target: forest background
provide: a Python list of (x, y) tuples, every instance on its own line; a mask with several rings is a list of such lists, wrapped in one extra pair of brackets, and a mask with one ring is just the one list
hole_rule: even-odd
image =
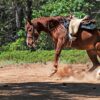
[[(20, 61), (34, 62), (43, 61), (48, 61), (53, 60), (53, 57), (54, 51), (52, 51), (53, 49), (53, 44), (51, 38), (45, 33), (42, 32), (39, 38), (39, 41), (37, 46), (37, 50), (36, 52), (32, 51), (26, 46), (26, 41), (25, 43), (26, 36), (24, 27), (25, 23), (25, 19), (26, 17), (29, 13), (30, 12), (32, 16), (30, 16), (32, 19), (44, 16), (66, 16), (70, 14), (73, 14), (79, 18), (81, 18), (85, 16), (85, 15), (89, 15), (94, 19), (95, 19), (97, 23), (97, 27), (100, 28), (100, 2), (99, 0), (95, 1), (97, 0), (0, 0), (0, 60), (13, 60), (17, 62)], [(67, 62), (76, 62), (80, 60), (80, 62), (86, 62), (88, 58), (87, 57), (84, 51), (72, 50), (66, 49), (68, 50), (64, 50), (62, 54), (62, 59), (64, 62), (67, 58)], [(83, 54), (85, 57), (86, 58), (82, 60), (79, 58), (83, 58)], [(75, 60), (74, 56), (78, 57)], [(66, 55), (67, 57), (64, 56)], [(47, 58), (49, 59), (44, 59)]]

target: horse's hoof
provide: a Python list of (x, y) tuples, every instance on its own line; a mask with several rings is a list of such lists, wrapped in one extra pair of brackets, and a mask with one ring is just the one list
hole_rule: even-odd
[(89, 72), (92, 72), (93, 71), (100, 66), (100, 64), (96, 64), (98, 65), (94, 65), (91, 69), (90, 67)]
[(93, 67), (89, 69), (89, 72), (95, 71), (94, 70), (98, 67)]
[(57, 71), (57, 69), (55, 70), (51, 73), (49, 77), (52, 77)]

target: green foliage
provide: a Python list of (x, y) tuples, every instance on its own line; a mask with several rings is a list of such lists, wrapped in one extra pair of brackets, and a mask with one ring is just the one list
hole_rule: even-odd
[(90, 4), (88, 1), (84, 0), (49, 0), (46, 4), (41, 7), (41, 11), (40, 9), (38, 12), (35, 10), (33, 10), (33, 17), (46, 16), (55, 16), (64, 15), (65, 16), (71, 14), (71, 13), (75, 15), (80, 18), (84, 16), (86, 12), (87, 14), (92, 7), (93, 7), (93, 3)]
[(37, 49), (44, 50), (48, 50), (53, 49), (53, 43), (50, 36), (48, 36), (48, 34), (42, 32), (40, 35), (39, 40), (37, 45)]
[(17, 32), (17, 33), (19, 37), (25, 37), (25, 31), (21, 29)]
[[(0, 55), (0, 61), (4, 60), (8, 61), (6, 60), (9, 60), (13, 62), (19, 63), (20, 62), (26, 62), (31, 63), (35, 62), (33, 63), (38, 62), (44, 62), (53, 61), (54, 59), (54, 51), (50, 50), (52, 51), (41, 50), (43, 51), (39, 50), (36, 50), (38, 51), (33, 52), (35, 51), (31, 52), (32, 51), (15, 51), (9, 52), (11, 51), (6, 52), (2, 52)], [(74, 50), (63, 50), (61, 54), (60, 61), (64, 63), (85, 63), (89, 61), (87, 56), (85, 52), (84, 51)]]
[(20, 38), (18, 39), (14, 42), (10, 43), (5, 46), (0, 47), (3, 48), (0, 50), (4, 51), (8, 51), (21, 50), (26, 50), (27, 48), (25, 44), (25, 39), (24, 38)]
[[(14, 64), (18, 63), (17, 62), (10, 60), (0, 60), (0, 68), (1, 68), (6, 65)], [(20, 62), (19, 61), (19, 63), (20, 63)]]
[(63, 50), (61, 56), (61, 60), (63, 63), (67, 63), (65, 62), (70, 63), (85, 63), (89, 61), (89, 60), (86, 53), (84, 52), (86, 51), (73, 50), (69, 50), (67, 51)]
[(10, 52), (11, 51), (16, 50), (25, 50), (26, 48), (25, 43), (25, 39), (24, 38), (20, 38), (16, 40), (16, 42), (11, 43), (9, 47)]

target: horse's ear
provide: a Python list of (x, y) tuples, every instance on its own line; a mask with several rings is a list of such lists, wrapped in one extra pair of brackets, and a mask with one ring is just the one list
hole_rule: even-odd
[(26, 24), (32, 25), (32, 23), (30, 19), (28, 18), (26, 18)]

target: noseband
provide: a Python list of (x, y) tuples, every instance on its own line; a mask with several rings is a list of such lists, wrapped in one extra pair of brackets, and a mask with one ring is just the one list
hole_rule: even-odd
[(27, 38), (32, 38), (33, 40), (33, 37), (31, 36), (27, 36)]
[(35, 43), (36, 41), (35, 37), (33, 36), (31, 36), (27, 34), (27, 38), (32, 39), (34, 41), (31, 43)]

